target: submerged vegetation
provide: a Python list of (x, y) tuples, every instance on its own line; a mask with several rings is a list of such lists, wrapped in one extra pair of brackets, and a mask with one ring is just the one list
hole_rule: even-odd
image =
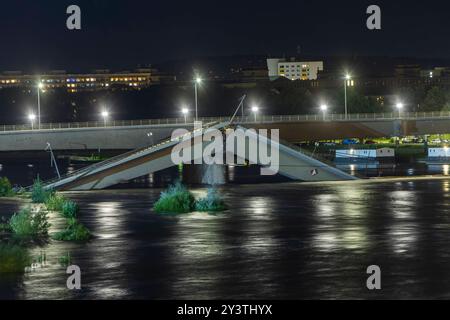
[(31, 193), (31, 198), (33, 203), (46, 203), (51, 196), (54, 195), (54, 191), (50, 191), (45, 189), (43, 183), (38, 177), (34, 182)]
[(8, 178), (4, 177), (0, 177), (0, 197), (7, 197), (15, 195), (11, 184)]
[(55, 211), (61, 211), (63, 210), (63, 206), (66, 200), (62, 195), (55, 193), (53, 194), (52, 194), (45, 199), (45, 205), (48, 210)]
[(226, 206), (223, 199), (221, 198), (216, 189), (212, 188), (208, 188), (207, 196), (196, 201), (195, 209), (198, 211), (221, 211), (226, 210)]
[(89, 230), (85, 226), (80, 223), (74, 218), (68, 219), (68, 224), (66, 228), (62, 231), (56, 233), (51, 237), (55, 240), (64, 241), (86, 241), (91, 238), (91, 234)]
[(18, 245), (14, 245), (4, 244), (0, 243), (0, 274), (7, 273), (17, 273), (24, 272), (25, 268), (31, 264), (31, 258), (27, 249), (23, 247)]
[(58, 260), (61, 266), (68, 267), (66, 266), (70, 265), (72, 260), (69, 251), (67, 254), (60, 256)]
[(223, 200), (219, 195), (216, 189), (212, 188), (208, 189), (208, 193), (206, 197), (196, 200), (192, 193), (182, 184), (179, 181), (174, 184), (169, 186), (167, 190), (162, 192), (158, 201), (155, 203), (154, 208), (155, 212), (162, 213), (187, 213), (195, 210), (202, 211), (221, 211), (226, 210), (226, 206)]
[(66, 199), (64, 196), (51, 190), (46, 190), (44, 185), (39, 178), (34, 182), (31, 192), (27, 192), (23, 188), (19, 194), (14, 192), (8, 179), (4, 178), (0, 178), (0, 196), (9, 196), (14, 195), (22, 197), (30, 198), (35, 205), (23, 208), (9, 219), (2, 217), (0, 220), (0, 273), (13, 273), (24, 272), (26, 267), (29, 267), (32, 260), (29, 255), (28, 247), (41, 244), (44, 241), (48, 240), (50, 225), (48, 215), (48, 211), (57, 212), (68, 221), (65, 229), (52, 235), (52, 239), (64, 241), (86, 241), (91, 238), (91, 234), (89, 230), (77, 220), (77, 215), (79, 211), (79, 207), (74, 201)]
[(42, 210), (32, 211), (31, 207), (27, 207), (14, 214), (9, 221), (9, 225), (13, 234), (17, 238), (22, 241), (34, 241), (45, 238), (48, 234), (48, 230), (50, 226), (46, 212)]
[(195, 199), (192, 193), (183, 185), (179, 182), (178, 182), (170, 186), (167, 190), (162, 192), (159, 199), (154, 206), (154, 210), (159, 213), (187, 213), (192, 211), (195, 207)]
[(77, 216), (79, 209), (78, 205), (74, 202), (69, 200), (67, 200), (63, 203), (61, 212), (63, 216), (69, 219), (75, 219)]

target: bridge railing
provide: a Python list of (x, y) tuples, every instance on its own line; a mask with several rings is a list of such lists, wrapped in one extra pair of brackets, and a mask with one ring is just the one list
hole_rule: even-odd
[[(343, 114), (326, 114), (282, 115), (259, 115), (237, 116), (234, 121), (236, 123), (248, 124), (255, 123), (268, 123), (287, 122), (310, 121), (345, 121), (384, 120), (396, 120), (439, 119), (450, 118), (450, 111), (435, 111), (431, 112), (404, 112), (374, 113), (352, 113), (347, 115), (347, 117)], [(129, 120), (117, 120), (97, 121), (59, 123), (42, 123), (40, 129), (45, 130), (75, 129), (82, 128), (99, 128), (148, 126), (157, 125), (185, 125), (193, 126), (194, 118), (182, 118), (149, 119)], [(38, 124), (28, 124), (6, 125), (0, 125), (0, 132), (23, 131), (38, 130)], [(223, 122), (231, 119), (227, 115), (220, 117), (204, 117), (197, 119), (205, 123), (216, 122)]]

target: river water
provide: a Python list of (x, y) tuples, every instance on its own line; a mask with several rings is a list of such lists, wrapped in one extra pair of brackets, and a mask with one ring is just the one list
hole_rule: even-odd
[[(305, 183), (291, 182), (248, 184), (228, 184), (219, 188), (230, 210), (218, 214), (196, 213), (180, 215), (157, 215), (151, 209), (161, 189), (124, 189), (84, 192), (69, 192), (65, 195), (81, 205), (80, 219), (93, 233), (94, 239), (85, 244), (53, 242), (41, 248), (32, 249), (34, 256), (45, 251), (48, 263), (22, 276), (0, 276), (0, 298), (17, 299), (222, 299), (226, 298), (303, 299), (450, 298), (450, 178), (413, 178), (375, 179), (367, 181), (324, 183)], [(58, 263), (58, 257), (68, 253), (72, 258), (72, 263), (81, 267), (82, 287), (80, 291), (67, 290), (65, 268)], [(376, 264), (381, 268), (382, 290), (370, 291), (366, 288), (366, 267)], [(0, 200), (1, 214), (17, 210), (21, 204), (11, 200)], [(196, 197), (207, 191), (202, 187), (192, 187)]]

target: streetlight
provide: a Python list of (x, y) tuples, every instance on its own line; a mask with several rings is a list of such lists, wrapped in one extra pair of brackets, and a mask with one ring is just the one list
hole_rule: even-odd
[(28, 115), (28, 119), (30, 120), (31, 124), (32, 131), (34, 128), (34, 122), (36, 118), (36, 115), (32, 113)]
[(325, 115), (328, 108), (328, 106), (324, 104), (323, 103), (320, 107), (321, 112), (322, 111), (323, 115), (323, 119), (325, 122)]
[(195, 99), (195, 119), (197, 122), (198, 116), (198, 92), (197, 86), (201, 84), (202, 83), (202, 79), (200, 77), (196, 77), (194, 81)]
[(402, 110), (404, 106), (403, 103), (399, 102), (396, 104), (397, 111), (398, 109), (399, 117), (400, 117), (401, 110)]
[(181, 111), (184, 116), (184, 121), (186, 125), (187, 122), (187, 117), (189, 110), (185, 107), (183, 107)]
[(155, 144), (154, 143), (153, 134), (152, 132), (148, 132), (147, 135), (151, 140), (151, 145)]
[(347, 113), (348, 115), (347, 106), (347, 83), (350, 79), (351, 81), (351, 76), (348, 74), (345, 75), (344, 86), (345, 103), (345, 119), (347, 119)]
[(41, 129), (41, 117), (40, 96), (40, 92), (43, 88), (44, 87), (43, 83), (39, 81), (38, 85), (37, 86), (37, 90), (38, 108), (38, 129)]
[(101, 116), (103, 117), (104, 121), (104, 125), (106, 128), (107, 120), (107, 119), (109, 115), (108, 111), (104, 110), (103, 112), (102, 110)]
[(254, 113), (255, 123), (257, 119), (256, 119), (258, 111), (259, 111), (259, 107), (257, 106), (252, 106), (251, 109), (251, 111)]

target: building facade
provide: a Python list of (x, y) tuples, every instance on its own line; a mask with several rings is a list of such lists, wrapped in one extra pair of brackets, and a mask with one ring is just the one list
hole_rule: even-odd
[(284, 77), (291, 80), (316, 80), (318, 76), (319, 71), (323, 71), (323, 61), (295, 61), (295, 59), (291, 59), (288, 61), (285, 59), (267, 59), (268, 74), (270, 80), (274, 80), (280, 77)]
[(43, 90), (49, 90), (59, 88), (65, 88), (68, 92), (72, 92), (107, 89), (111, 87), (115, 87), (137, 89), (145, 88), (153, 84), (159, 83), (159, 78), (154, 69), (139, 69), (132, 72), (124, 72), (112, 73), (108, 70), (97, 70), (91, 73), (85, 74), (74, 74), (56, 70), (46, 74), (32, 75), (23, 74), (20, 72), (5, 72), (0, 75), (0, 89), (16, 87), (21, 88), (30, 88), (35, 87), (40, 83)]

